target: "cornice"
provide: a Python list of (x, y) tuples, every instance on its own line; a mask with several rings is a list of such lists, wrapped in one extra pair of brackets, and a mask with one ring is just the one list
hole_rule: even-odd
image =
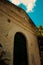
[[(0, 0), (0, 5), (2, 2), (4, 7), (5, 6), (11, 10), (13, 12), (15, 12), (21, 17), (26, 19), (27, 21), (25, 22), (29, 23), (30, 23), (30, 24), (35, 30), (37, 28), (31, 19), (24, 10), (19, 7), (18, 7), (12, 3), (7, 0)], [(16, 10), (17, 11), (15, 11), (15, 10)]]
[[(25, 19), (25, 17), (23, 18), (16, 9), (16, 7), (14, 11), (12, 10), (12, 8), (9, 9), (10, 6), (8, 7), (9, 4), (7, 5), (5, 4), (3, 5), (3, 3), (1, 2), (1, 5), (0, 5), (0, 11), (3, 11), (4, 13), (7, 14), (7, 16), (11, 17), (12, 18), (18, 21), (16, 23), (18, 23), (18, 26), (19, 24), (23, 25), (23, 26), (25, 29), (31, 30), (34, 33), (35, 31), (34, 31), (34, 28), (31, 27), (31, 23), (29, 23), (29, 21)], [(23, 12), (21, 11), (21, 14), (23, 14)], [(18, 8), (17, 8), (18, 9)], [(14, 23), (15, 23), (15, 22)]]

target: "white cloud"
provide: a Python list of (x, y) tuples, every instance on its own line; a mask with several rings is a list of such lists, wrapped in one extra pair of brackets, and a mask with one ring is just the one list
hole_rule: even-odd
[(23, 3), (27, 8), (26, 12), (32, 12), (34, 7), (36, 4), (36, 0), (12, 0), (12, 4), (13, 3), (17, 5), (20, 5), (18, 4)]

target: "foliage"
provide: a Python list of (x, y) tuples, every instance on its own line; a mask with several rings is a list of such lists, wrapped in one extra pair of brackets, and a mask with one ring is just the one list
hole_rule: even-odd
[(40, 25), (37, 30), (36, 32), (37, 36), (43, 36), (43, 27)]

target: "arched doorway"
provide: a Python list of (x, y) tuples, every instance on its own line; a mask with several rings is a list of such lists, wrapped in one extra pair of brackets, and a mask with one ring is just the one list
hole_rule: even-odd
[(22, 33), (18, 32), (15, 34), (14, 41), (14, 65), (28, 65), (27, 54), (26, 42), (26, 38), (25, 37)]

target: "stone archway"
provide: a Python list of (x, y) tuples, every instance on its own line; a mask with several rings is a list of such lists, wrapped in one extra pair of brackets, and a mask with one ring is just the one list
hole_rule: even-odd
[(27, 56), (27, 52), (26, 43), (26, 39), (24, 35), (22, 33), (18, 32), (15, 34), (14, 41), (14, 65), (28, 65), (28, 61), (27, 58), (28, 60)]

